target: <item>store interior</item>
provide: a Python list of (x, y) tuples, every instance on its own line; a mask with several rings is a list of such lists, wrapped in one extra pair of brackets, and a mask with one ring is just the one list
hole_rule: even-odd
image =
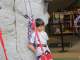
[(47, 4), (48, 2), (48, 12), (50, 16), (48, 25), (46, 26), (46, 30), (49, 36), (49, 38), (50, 38), (48, 43), (50, 47), (54, 49), (54, 48), (58, 48), (60, 52), (61, 51), (66, 51), (64, 50), (71, 51), (77, 51), (75, 52), (79, 51), (80, 52), (79, 46), (80, 42), (80, 25), (78, 24), (80, 24), (78, 21), (77, 24), (79, 25), (75, 25), (75, 21), (77, 17), (78, 15), (79, 17), (80, 11), (80, 0), (46, 0), (45, 3)]

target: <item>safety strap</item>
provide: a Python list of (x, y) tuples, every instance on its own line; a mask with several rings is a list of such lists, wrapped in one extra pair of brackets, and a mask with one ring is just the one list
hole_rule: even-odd
[(41, 42), (38, 34), (38, 31), (36, 29), (35, 35), (38, 40), (38, 41), (40, 45), (40, 49), (41, 47), (42, 52), (44, 52), (44, 50)]
[(5, 57), (6, 60), (8, 60), (8, 56), (6, 50), (6, 49), (3, 38), (2, 37), (2, 31), (0, 31), (0, 39), (1, 45), (3, 49)]
[[(35, 33), (35, 42), (38, 38), (38, 41), (40, 45), (42, 52), (44, 52), (44, 50), (42, 46), (42, 44), (39, 37), (38, 32), (36, 28), (36, 25), (35, 20), (33, 20), (32, 25), (33, 29), (34, 27)], [(37, 39), (36, 40), (36, 38), (37, 38)]]

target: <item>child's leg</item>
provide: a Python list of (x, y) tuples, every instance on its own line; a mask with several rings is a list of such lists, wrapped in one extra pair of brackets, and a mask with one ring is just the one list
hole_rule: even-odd
[(37, 56), (37, 60), (40, 60), (40, 56)]

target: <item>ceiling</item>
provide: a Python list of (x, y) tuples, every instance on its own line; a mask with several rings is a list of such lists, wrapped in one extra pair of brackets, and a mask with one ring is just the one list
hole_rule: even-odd
[[(77, 7), (77, 6), (80, 7), (80, 0), (51, 0), (53, 1), (50, 0), (48, 8), (48, 10), (49, 12), (63, 10), (61, 11), (65, 10), (69, 10), (69, 9)], [(48, 1), (49, 1), (49, 0), (48, 0)]]

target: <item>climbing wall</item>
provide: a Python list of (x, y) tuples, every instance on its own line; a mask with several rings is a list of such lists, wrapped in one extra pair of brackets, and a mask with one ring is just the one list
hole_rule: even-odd
[[(44, 5), (43, 0), (38, 0), (40, 1), (36, 0), (0, 0), (0, 28), (2, 28), (3, 32), (3, 37), (5, 45), (7, 52), (7, 53), (9, 60), (35, 60), (35, 57), (32, 51), (27, 48), (28, 40), (29, 42), (28, 37), (28, 25), (29, 19), (27, 19), (23, 16), (27, 15), (31, 17), (33, 14), (33, 18), (35, 19), (38, 18), (42, 18), (47, 25), (48, 21), (48, 14), (46, 10), (44, 14)], [(1, 45), (0, 43), (0, 60), (5, 60), (5, 58), (2, 46)], [(15, 11), (14, 9), (15, 7)]]

